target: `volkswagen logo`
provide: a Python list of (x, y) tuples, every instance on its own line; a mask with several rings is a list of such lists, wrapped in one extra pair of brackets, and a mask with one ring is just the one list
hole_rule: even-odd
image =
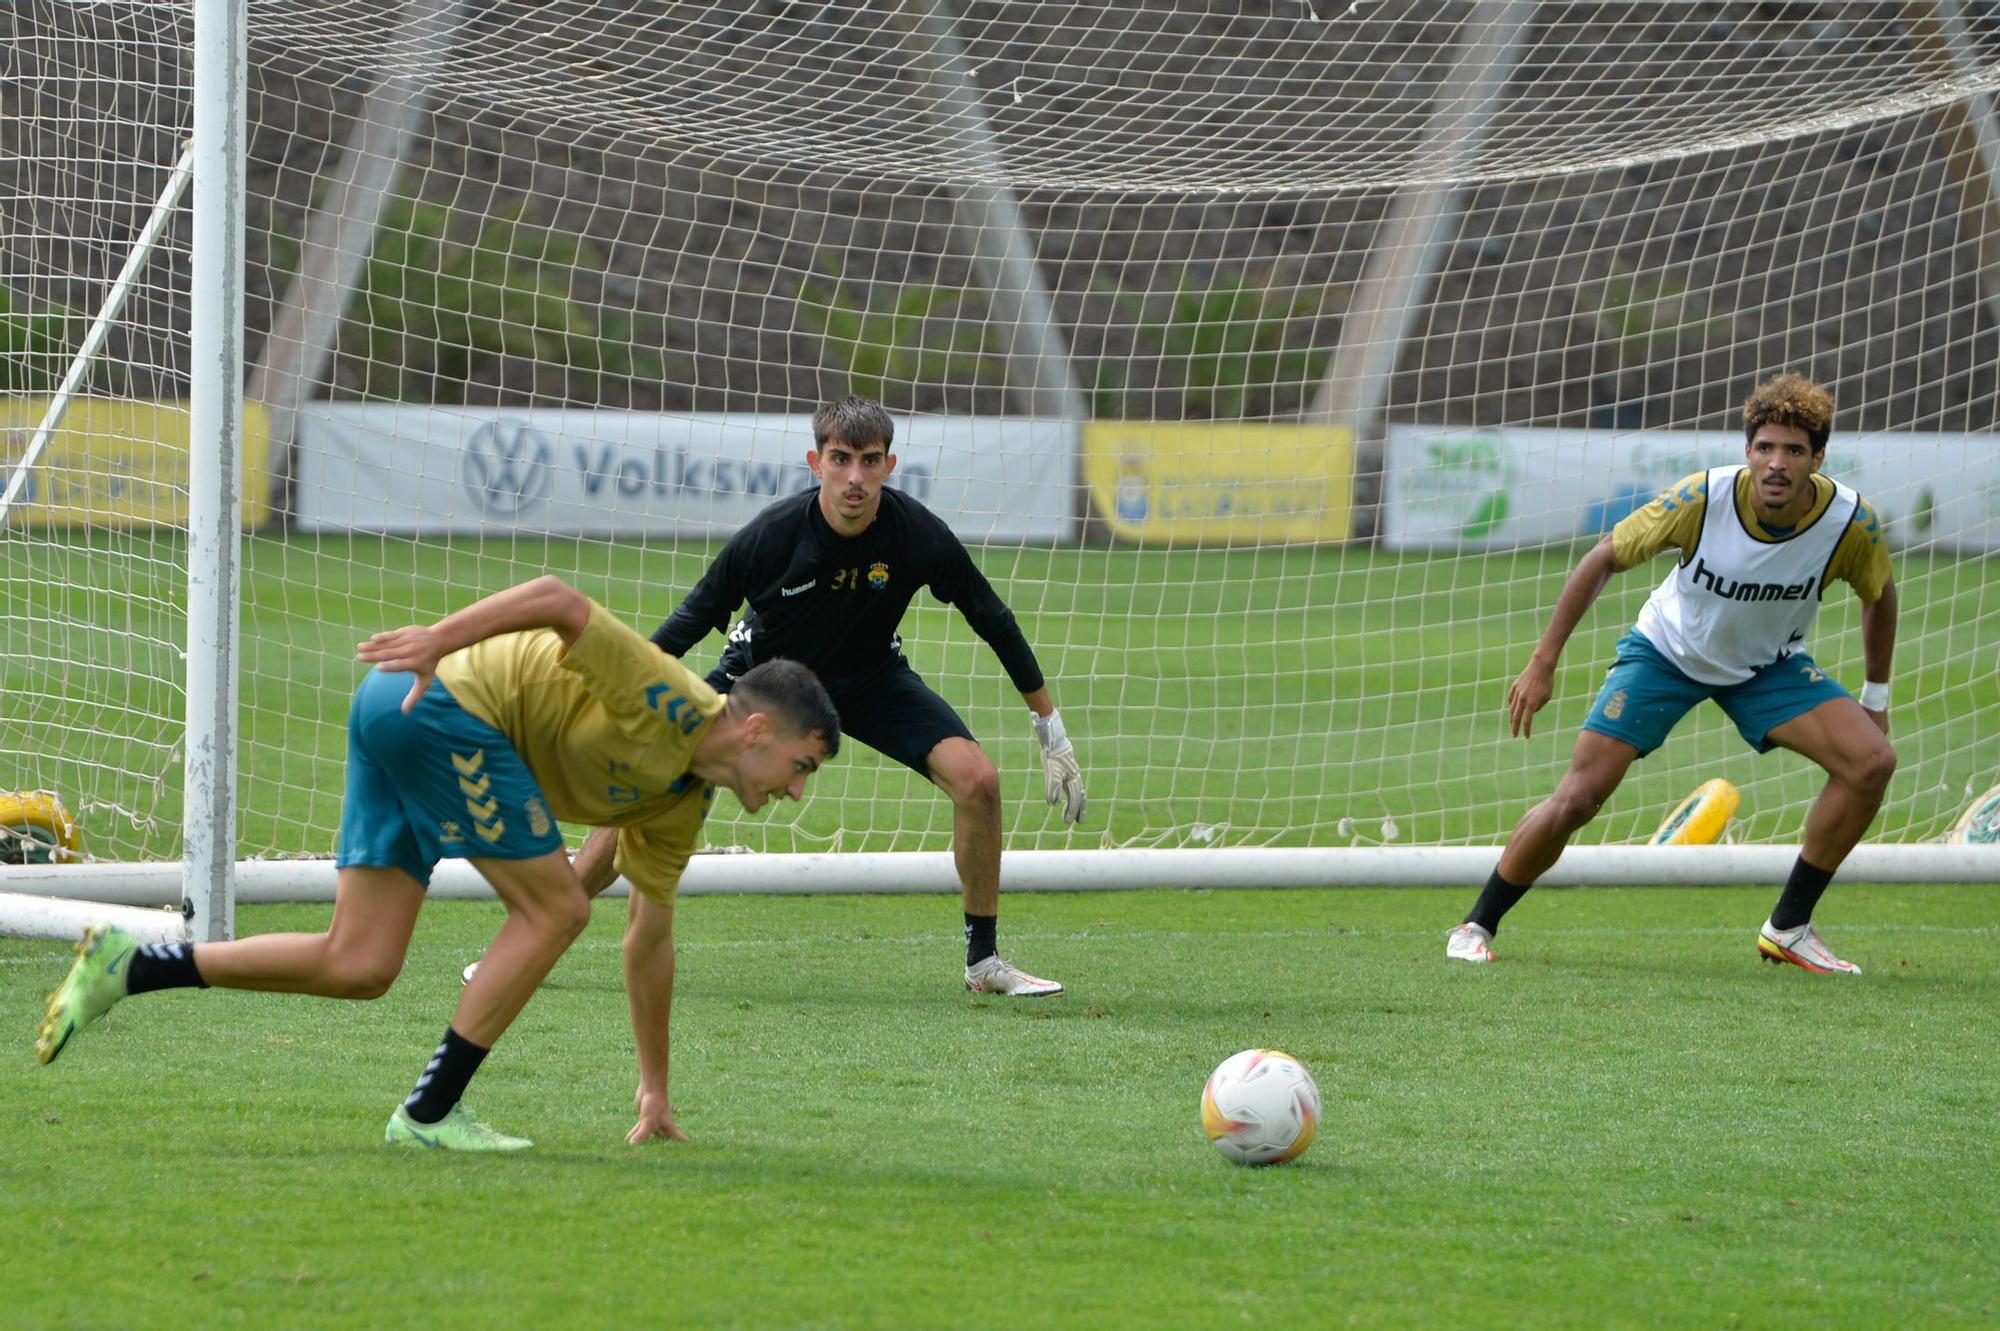
[(523, 421), (501, 418), (482, 425), (467, 442), (460, 460), (460, 482), (484, 516), (503, 519), (517, 519), (547, 498), (552, 487), (553, 445), (546, 435)]

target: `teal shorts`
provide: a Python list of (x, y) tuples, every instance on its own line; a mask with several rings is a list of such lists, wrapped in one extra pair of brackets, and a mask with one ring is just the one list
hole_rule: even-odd
[(1659, 746), (1682, 717), (1702, 700), (1712, 698), (1734, 722), (1742, 738), (1760, 753), (1777, 747), (1767, 739), (1770, 731), (1830, 700), (1852, 696), (1803, 652), (1796, 652), (1756, 671), (1749, 680), (1727, 685), (1704, 684), (1685, 675), (1636, 630), (1630, 630), (1618, 641), (1615, 660), (1582, 728), (1631, 744), (1643, 757)]
[(336, 857), (336, 865), (401, 868), (427, 888), (435, 862), (443, 858), (530, 859), (565, 846), (532, 773), (505, 735), (461, 707), (436, 678), (408, 714), (400, 709), (413, 681), (412, 674), (371, 671), (357, 688), (349, 716), (346, 785)]

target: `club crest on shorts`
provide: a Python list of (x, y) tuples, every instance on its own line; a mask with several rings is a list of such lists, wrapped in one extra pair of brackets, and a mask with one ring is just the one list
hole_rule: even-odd
[(1616, 691), (1607, 699), (1604, 711), (1605, 717), (1610, 720), (1615, 720), (1621, 717), (1626, 706), (1627, 698), (1626, 692), (1622, 689)]
[(878, 561), (870, 565), (867, 574), (867, 584), (872, 591), (881, 591), (886, 589), (889, 581), (889, 571), (885, 563)]

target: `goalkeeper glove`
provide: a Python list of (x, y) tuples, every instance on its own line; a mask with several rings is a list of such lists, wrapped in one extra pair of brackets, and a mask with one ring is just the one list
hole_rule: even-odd
[(1035, 734), (1041, 748), (1047, 803), (1062, 806), (1064, 821), (1079, 824), (1086, 810), (1086, 796), (1077, 759), (1058, 712), (1053, 711), (1046, 716), (1033, 715)]

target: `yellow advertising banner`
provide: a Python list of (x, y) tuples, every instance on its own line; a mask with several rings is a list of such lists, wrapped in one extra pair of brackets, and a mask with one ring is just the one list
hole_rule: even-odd
[(1350, 538), (1354, 455), (1352, 431), (1346, 427), (1234, 422), (1169, 423), (1093, 422), (1083, 428), (1084, 470), (1097, 513), (1118, 537), (1131, 541), (1218, 544), (1334, 543)]
[[(187, 518), (191, 421), (186, 403), (95, 399), (74, 400), (32, 471), (28, 482), (7, 521), (14, 526), (185, 527)], [(242, 509), (245, 528), (261, 527), (269, 519), (269, 434), (267, 414), (261, 404), (245, 403), (242, 448)], [(48, 398), (0, 398), (0, 478), (11, 478), (47, 408)]]

